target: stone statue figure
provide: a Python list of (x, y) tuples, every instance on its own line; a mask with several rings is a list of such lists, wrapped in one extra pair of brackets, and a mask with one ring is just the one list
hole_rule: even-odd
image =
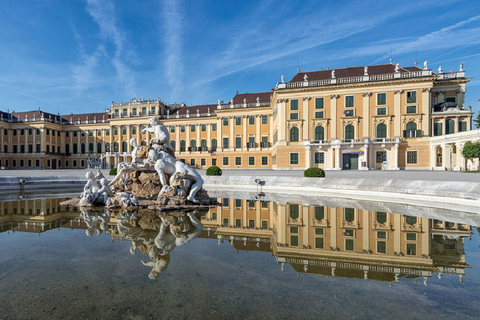
[(167, 183), (165, 174), (172, 175), (174, 180), (179, 178), (192, 180), (192, 185), (186, 200), (197, 203), (199, 202), (195, 198), (196, 193), (202, 188), (204, 182), (200, 174), (195, 170), (181, 161), (177, 160), (164, 151), (157, 152), (153, 150), (151, 150), (148, 157), (155, 161), (155, 171), (158, 173), (160, 181), (163, 186), (161, 193), (167, 193), (171, 189), (171, 185)]
[(142, 129), (142, 134), (146, 131), (150, 132), (155, 134), (155, 137), (150, 140), (150, 144), (155, 144), (164, 145), (171, 149), (171, 147), (169, 143), (170, 139), (170, 137), (169, 133), (167, 129), (164, 125), (160, 124), (158, 119), (155, 117), (153, 117), (148, 120), (149, 122), (150, 127)]
[(463, 61), (460, 65), (459, 71), (464, 71), (464, 63)]
[(395, 67), (395, 72), (399, 72), (400, 70), (400, 66), (399, 62), (396, 62)]
[(423, 65), (423, 69), (426, 70), (428, 69), (428, 62), (429, 61), (425, 60)]
[(335, 70), (333, 69), (331, 73), (331, 78), (334, 79), (335, 77)]
[(306, 73), (304, 76), (304, 81), (307, 82), (308, 80), (308, 76)]
[(281, 75), (281, 83), (284, 83), (284, 75)]
[(439, 65), (438, 72), (439, 73), (443, 73), (443, 68), (440, 66)]
[(151, 169), (150, 163), (147, 159), (141, 158), (147, 154), (148, 146), (139, 146), (136, 139), (132, 138), (130, 141), (130, 145), (134, 148), (131, 153), (132, 162), (122, 162), (118, 164), (117, 169), (117, 173), (110, 183), (112, 187), (124, 174), (129, 173), (135, 171), (146, 171)]
[(364, 75), (367, 76), (368, 74), (368, 66), (364, 66)]

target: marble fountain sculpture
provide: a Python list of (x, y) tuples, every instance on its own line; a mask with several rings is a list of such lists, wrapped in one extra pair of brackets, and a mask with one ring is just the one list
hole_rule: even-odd
[(175, 154), (170, 144), (170, 136), (166, 127), (158, 122), (158, 118), (152, 117), (149, 121), (149, 127), (142, 130), (142, 132), (148, 131), (155, 135), (149, 142), (149, 146), (139, 146), (135, 138), (130, 139), (130, 145), (132, 146), (131, 161), (118, 163), (116, 176), (109, 183), (98, 168), (96, 174), (89, 170), (86, 174), (87, 182), (80, 196), (61, 203), (62, 205), (84, 207), (104, 206), (108, 208), (126, 208), (139, 207), (157, 210), (193, 209), (202, 207), (207, 208), (217, 204), (216, 200), (209, 197), (207, 193), (202, 187), (204, 182), (201, 176), (194, 168), (175, 158)]

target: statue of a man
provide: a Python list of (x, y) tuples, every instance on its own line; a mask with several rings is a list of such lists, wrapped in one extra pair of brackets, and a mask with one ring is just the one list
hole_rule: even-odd
[(151, 155), (156, 151), (150, 150), (149, 158), (156, 159), (155, 164), (155, 170), (157, 171), (161, 183), (164, 187), (169, 186), (166, 179), (165, 174), (171, 175), (178, 176), (184, 179), (192, 180), (193, 183), (190, 189), (190, 191), (187, 197), (187, 200), (198, 203), (199, 201), (195, 199), (196, 193), (200, 190), (203, 185), (203, 180), (200, 174), (195, 170), (186, 164), (181, 161), (177, 160), (164, 151), (160, 151), (155, 155)]

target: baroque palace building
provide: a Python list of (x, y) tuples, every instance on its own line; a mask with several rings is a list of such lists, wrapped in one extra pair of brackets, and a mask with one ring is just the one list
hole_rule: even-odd
[(379, 169), (442, 169), (461, 170), (476, 168), (478, 164), (460, 156), (464, 142), (480, 140), (480, 130), (472, 130), (472, 110), (464, 106), (467, 79), (462, 64), (458, 72), (434, 72), (424, 64), (424, 68), (414, 67), (401, 67), (398, 63), (305, 72), (299, 71), (289, 82), (281, 81), (270, 92), (250, 93), (237, 93), (230, 101), (207, 105), (169, 105), (160, 100), (132, 99), (128, 102), (112, 103), (111, 108), (102, 113), (56, 115), (41, 111), (19, 112), (0, 112), (0, 167), (7, 169), (39, 169), (84, 168), (98, 165), (108, 168), (115, 167), (119, 162), (129, 160), (131, 148), (129, 141), (134, 137), (139, 144), (148, 144), (152, 135), (148, 132), (142, 133), (150, 117), (156, 117), (169, 129), (172, 146), (178, 158), (194, 167), (201, 168), (217, 165), (223, 168), (263, 168), (279, 170), (302, 169), (314, 166), (334, 170), (351, 169), (358, 170)]

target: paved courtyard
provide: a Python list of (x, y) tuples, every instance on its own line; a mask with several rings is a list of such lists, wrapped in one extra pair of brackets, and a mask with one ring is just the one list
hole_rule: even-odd
[[(373, 171), (326, 171), (327, 178), (382, 179), (395, 179), (418, 180), (462, 181), (480, 182), (480, 173), (467, 173), (448, 171), (386, 171), (377, 170)], [(49, 176), (53, 175), (60, 176), (81, 176), (85, 175), (86, 169), (61, 169), (57, 170), (0, 170), (0, 176), (4, 177), (8, 176), (23, 177)], [(232, 176), (236, 175), (243, 176), (290, 176), (299, 177), (303, 176), (303, 171), (285, 171), (245, 169), (234, 170), (230, 169), (223, 169), (223, 175), (228, 176)], [(109, 169), (101, 169), (105, 176), (108, 176)], [(197, 170), (204, 176), (205, 170)]]

